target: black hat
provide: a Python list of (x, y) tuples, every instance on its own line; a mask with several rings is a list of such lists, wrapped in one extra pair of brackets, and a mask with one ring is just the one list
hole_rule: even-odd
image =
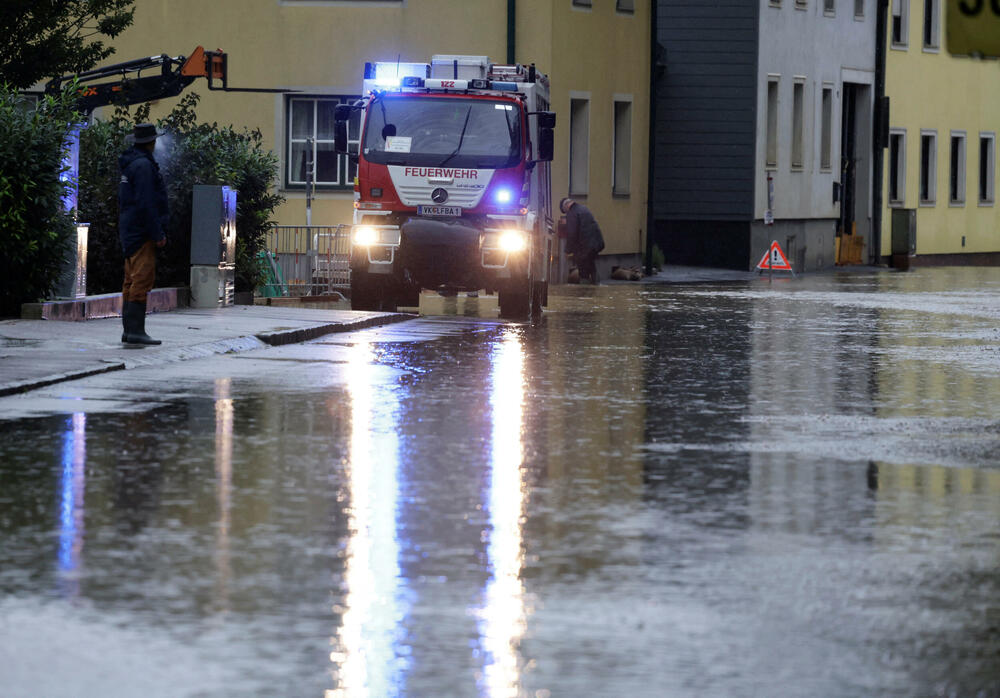
[(133, 131), (134, 143), (139, 144), (148, 143), (156, 140), (159, 134), (154, 124), (150, 123), (141, 123), (135, 125)]

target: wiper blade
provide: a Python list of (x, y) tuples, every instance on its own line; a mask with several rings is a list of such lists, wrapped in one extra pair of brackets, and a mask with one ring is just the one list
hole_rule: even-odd
[(472, 105), (470, 105), (467, 112), (463, 125), (458, 144), (455, 150), (436, 166), (441, 167), (451, 160), (454, 156), (458, 154), (461, 149), (471, 113)]

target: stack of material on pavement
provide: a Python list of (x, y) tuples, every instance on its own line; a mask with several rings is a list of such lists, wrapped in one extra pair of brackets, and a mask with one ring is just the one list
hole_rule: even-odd
[(637, 267), (629, 267), (613, 266), (611, 273), (611, 278), (615, 280), (637, 281), (642, 279), (642, 271)]

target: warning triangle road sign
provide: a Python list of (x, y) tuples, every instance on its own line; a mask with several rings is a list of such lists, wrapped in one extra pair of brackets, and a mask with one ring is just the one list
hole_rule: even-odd
[(774, 270), (793, 271), (791, 266), (777, 241), (773, 241), (768, 251), (764, 254), (756, 267), (759, 270)]

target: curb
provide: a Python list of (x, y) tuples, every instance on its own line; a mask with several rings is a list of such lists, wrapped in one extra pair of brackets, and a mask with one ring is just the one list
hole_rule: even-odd
[(109, 372), (127, 369), (125, 363), (116, 363), (92, 369), (87, 369), (49, 376), (42, 379), (4, 385), (0, 385), (0, 397), (26, 392), (58, 383), (80, 379)]
[(336, 323), (254, 335), (257, 339), (271, 346), (277, 346), (308, 341), (325, 335), (352, 331), (396, 323), (416, 318), (418, 315), (396, 313), (395, 314), (381, 315), (347, 323)]

